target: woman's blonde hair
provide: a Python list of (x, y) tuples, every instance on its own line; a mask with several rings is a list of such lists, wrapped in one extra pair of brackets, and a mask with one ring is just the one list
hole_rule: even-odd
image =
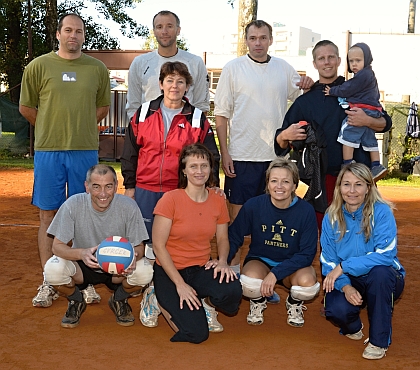
[(368, 189), (363, 206), (363, 218), (360, 232), (364, 234), (366, 241), (370, 239), (372, 231), (372, 220), (374, 204), (380, 202), (388, 205), (392, 210), (394, 207), (392, 203), (383, 199), (375, 184), (370, 170), (366, 165), (359, 163), (353, 163), (343, 167), (338, 175), (334, 190), (333, 200), (326, 212), (328, 214), (329, 220), (332, 224), (337, 223), (340, 234), (338, 240), (342, 239), (346, 231), (346, 225), (343, 212), (343, 207), (344, 201), (340, 189), (343, 177), (346, 172), (350, 172), (359, 179), (367, 184)]
[(293, 162), (283, 157), (278, 157), (275, 159), (270, 163), (268, 168), (266, 172), (266, 188), (265, 190), (267, 194), (269, 193), (268, 186), (271, 171), (275, 168), (283, 168), (287, 170), (291, 173), (293, 182), (296, 186), (296, 188), (292, 193), (292, 200), (296, 195), (296, 190), (298, 186), (299, 182), (299, 171), (296, 164)]

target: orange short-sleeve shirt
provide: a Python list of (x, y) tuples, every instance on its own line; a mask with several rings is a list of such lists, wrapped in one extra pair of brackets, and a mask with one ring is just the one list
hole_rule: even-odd
[[(209, 196), (205, 202), (199, 203), (192, 200), (187, 194), (184, 189), (177, 189), (166, 193), (158, 202), (154, 210), (154, 214), (168, 218), (172, 220), (172, 225), (166, 247), (177, 269), (182, 269), (187, 267), (196, 265), (203, 266), (210, 259), (211, 246), (210, 242), (215, 234), (217, 225), (230, 222), (225, 199), (213, 190), (209, 188)], [(158, 258), (156, 262), (160, 265)]]

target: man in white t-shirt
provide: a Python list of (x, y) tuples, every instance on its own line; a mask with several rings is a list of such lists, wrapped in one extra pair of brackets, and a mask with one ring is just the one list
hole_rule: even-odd
[[(287, 100), (294, 101), (301, 93), (300, 89), (307, 90), (313, 85), (312, 79), (306, 76), (301, 76), (284, 60), (268, 55), (268, 50), (273, 41), (271, 25), (261, 20), (251, 21), (246, 27), (245, 32), (246, 43), (249, 51), (247, 55), (235, 59), (226, 64), (222, 70), (215, 97), (215, 105), (216, 127), (225, 175), (225, 192), (229, 201), (230, 218), (232, 223), (242, 206), (248, 199), (261, 194), (265, 192), (265, 173), (269, 164), (276, 156), (273, 149), (274, 135), (278, 127), (282, 124), (287, 108)], [(240, 254), (232, 260), (232, 267), (239, 274)], [(272, 303), (278, 303), (279, 299), (277, 295)]]

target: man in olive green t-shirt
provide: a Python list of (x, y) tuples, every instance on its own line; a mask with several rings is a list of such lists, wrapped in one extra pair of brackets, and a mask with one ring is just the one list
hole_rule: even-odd
[[(34, 59), (26, 68), (23, 75), (19, 108), (20, 112), (35, 128), (34, 182), (32, 200), (32, 204), (39, 208), (40, 224), (38, 235), (38, 245), (41, 264), (43, 269), (46, 262), (52, 255), (51, 247), (53, 239), (48, 236), (47, 230), (58, 209), (68, 196), (85, 191), (84, 184), (84, 177), (88, 169), (98, 163), (98, 132), (97, 123), (108, 115), (110, 102), (110, 84), (108, 70), (103, 63), (82, 53), (81, 49), (85, 39), (85, 23), (79, 15), (71, 13), (63, 16), (59, 21), (56, 36), (59, 41), (59, 49)], [(52, 287), (44, 280), (32, 302), (35, 307), (49, 307), (58, 296)], [(101, 300), (91, 285), (84, 293), (85, 298), (88, 303)]]

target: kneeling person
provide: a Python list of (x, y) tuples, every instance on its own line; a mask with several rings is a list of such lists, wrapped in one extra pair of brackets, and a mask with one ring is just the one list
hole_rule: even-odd
[[(227, 264), (227, 257), (229, 252), (228, 235), (228, 224), (229, 218), (225, 199), (208, 186), (214, 186), (213, 173), (214, 160), (211, 152), (201, 144), (191, 144), (183, 148), (179, 157), (178, 182), (179, 188), (165, 193), (154, 209), (155, 218), (152, 231), (153, 235), (153, 248), (156, 255), (156, 262), (154, 266), (154, 278), (156, 298), (163, 315), (175, 333), (170, 341), (181, 342), (200, 343), (208, 339), (209, 332), (223, 332), (223, 326), (218, 322), (216, 308), (231, 317), (238, 312), (241, 298), (241, 287), (234, 272)], [(218, 259), (211, 259), (211, 239), (216, 236)]]
[[(60, 208), (48, 229), (48, 233), (54, 236), (52, 249), (54, 254), (47, 262), (45, 266), (45, 273), (48, 280), (57, 291), (67, 296), (69, 302), (67, 311), (62, 320), (61, 326), (67, 328), (75, 328), (79, 323), (80, 317), (86, 307), (81, 291), (89, 285), (104, 284), (114, 292), (107, 303), (116, 316), (117, 323), (124, 326), (130, 326), (134, 324), (134, 318), (130, 306), (127, 301), (131, 294), (137, 292), (152, 280), (153, 270), (148, 260), (144, 258), (144, 251), (143, 240), (147, 240), (148, 236), (140, 210), (135, 201), (123, 195), (117, 194), (117, 176), (113, 168), (99, 163), (88, 170), (85, 183), (86, 193), (77, 194), (69, 198)], [(96, 250), (101, 241), (110, 236), (121, 236), (129, 240), (134, 247), (137, 260), (121, 275), (113, 275), (103, 272), (97, 262), (95, 255)], [(72, 241), (72, 246), (67, 245)]]
[(290, 326), (301, 327), (304, 323), (303, 312), (306, 308), (302, 301), (313, 299), (319, 291), (320, 285), (317, 281), (315, 270), (311, 265), (315, 256), (317, 248), (317, 223), (314, 209), (311, 205), (296, 196), (295, 191), (299, 182), (298, 170), (295, 164), (283, 158), (278, 158), (271, 162), (266, 173), (266, 194), (252, 198), (245, 203), (234, 222), (229, 228), (230, 251), (228, 261), (234, 256), (244, 241), (244, 236), (251, 235), (251, 241), (248, 254), (245, 259), (240, 278), (244, 296), (250, 299), (250, 311), (247, 317), (248, 325), (260, 325), (264, 322), (263, 311), (266, 307), (267, 297), (273, 296), (275, 284), (279, 284), (291, 291), (286, 301), (286, 307), (288, 315), (287, 322)]

